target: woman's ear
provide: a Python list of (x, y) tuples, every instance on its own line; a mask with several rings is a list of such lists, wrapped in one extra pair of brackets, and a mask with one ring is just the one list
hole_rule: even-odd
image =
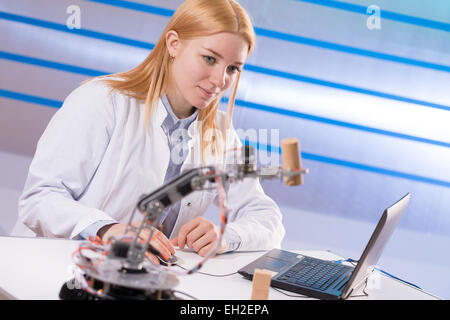
[(180, 45), (180, 40), (176, 31), (172, 30), (171, 30), (167, 32), (165, 37), (166, 43), (168, 50), (170, 56), (175, 57), (179, 49)]

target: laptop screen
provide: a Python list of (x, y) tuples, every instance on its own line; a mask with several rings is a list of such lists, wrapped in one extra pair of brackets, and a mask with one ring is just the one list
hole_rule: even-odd
[(360, 286), (371, 272), (378, 261), (389, 239), (393, 233), (408, 203), (411, 195), (408, 193), (401, 199), (387, 209), (385, 210), (376, 227), (355, 269), (342, 294), (344, 298), (350, 295), (353, 290)]

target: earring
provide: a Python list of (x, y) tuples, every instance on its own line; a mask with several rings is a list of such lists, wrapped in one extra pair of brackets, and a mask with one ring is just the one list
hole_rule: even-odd
[(169, 54), (169, 62), (172, 63), (173, 62), (175, 57)]

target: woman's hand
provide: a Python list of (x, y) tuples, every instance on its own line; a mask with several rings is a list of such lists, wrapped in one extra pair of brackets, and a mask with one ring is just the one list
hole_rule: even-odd
[[(219, 228), (210, 221), (200, 216), (199, 216), (191, 220), (181, 227), (178, 236), (170, 240), (173, 245), (177, 246), (182, 250), (186, 244), (189, 248), (193, 248), (200, 256), (205, 256), (216, 244), (219, 238), (220, 231)], [(217, 253), (223, 253), (226, 249), (226, 242), (223, 237), (220, 246), (218, 249)]]
[[(162, 232), (156, 229), (154, 229), (153, 235), (150, 243), (155, 249), (159, 251), (162, 258), (167, 261), (175, 251), (174, 247), (172, 244)], [(99, 230), (97, 235), (104, 241), (110, 241), (112, 238), (117, 237), (124, 235), (127, 225), (128, 224), (124, 224), (117, 223), (103, 227)], [(150, 234), (150, 230), (144, 230), (140, 232), (139, 238), (143, 241), (147, 240)], [(147, 251), (146, 255), (154, 261), (154, 262), (159, 264), (158, 258)], [(135, 228), (140, 224), (136, 222), (132, 224)], [(130, 234), (130, 236), (134, 236), (134, 234)]]

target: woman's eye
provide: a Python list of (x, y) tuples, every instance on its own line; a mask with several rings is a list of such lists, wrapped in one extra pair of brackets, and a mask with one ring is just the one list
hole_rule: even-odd
[(203, 56), (203, 57), (207, 63), (211, 64), (215, 63), (215, 58), (210, 56)]
[(230, 66), (229, 69), (232, 73), (240, 72), (241, 71), (238, 67), (234, 66)]

